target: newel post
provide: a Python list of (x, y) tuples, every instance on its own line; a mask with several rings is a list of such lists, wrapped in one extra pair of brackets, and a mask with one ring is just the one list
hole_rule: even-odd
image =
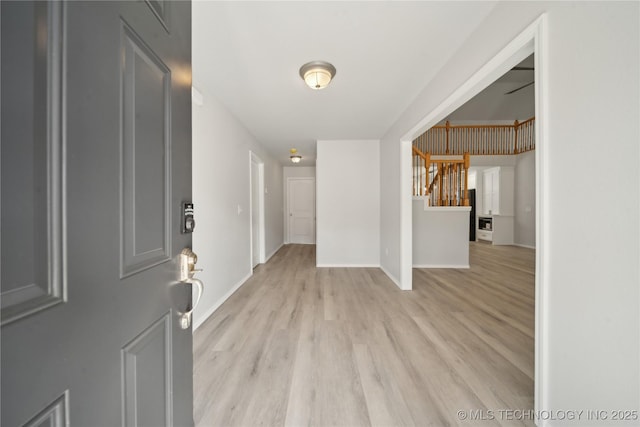
[(517, 144), (518, 142), (518, 137), (519, 123), (517, 119), (514, 122), (514, 141), (513, 154), (518, 154)]

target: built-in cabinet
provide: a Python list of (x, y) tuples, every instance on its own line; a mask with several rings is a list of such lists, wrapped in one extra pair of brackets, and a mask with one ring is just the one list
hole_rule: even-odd
[(483, 170), (483, 215), (501, 215), (514, 216), (514, 167), (496, 167)]
[(483, 204), (476, 235), (479, 240), (491, 241), (495, 245), (509, 245), (514, 243), (514, 168), (509, 166), (503, 166), (486, 169), (483, 172), (483, 190), (482, 198)]

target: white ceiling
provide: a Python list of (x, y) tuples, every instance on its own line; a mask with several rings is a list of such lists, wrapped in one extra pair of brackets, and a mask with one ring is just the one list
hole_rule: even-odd
[[(195, 1), (193, 5), (193, 85), (214, 95), (280, 161), (287, 163), (289, 147), (297, 147), (303, 157), (302, 166), (315, 164), (315, 141), (321, 139), (378, 139), (383, 135), (419, 92), (480, 23), (495, 5), (495, 1), (447, 2), (269, 2), (211, 2)], [(298, 73), (300, 65), (313, 60), (327, 60), (337, 68), (336, 77), (327, 89), (316, 91), (307, 88)]]

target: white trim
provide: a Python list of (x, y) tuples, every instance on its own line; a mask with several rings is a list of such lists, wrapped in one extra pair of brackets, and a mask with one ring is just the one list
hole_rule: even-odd
[(403, 290), (399, 280), (384, 267), (382, 266), (380, 266), (380, 268), (386, 275), (399, 289)]
[(254, 269), (253, 260), (253, 187), (253, 164), (257, 165), (258, 173), (258, 229), (259, 227), (258, 234), (258, 264), (263, 264), (265, 261), (265, 211), (264, 188), (264, 163), (259, 156), (250, 150), (249, 187), (250, 191), (249, 204), (250, 221), (249, 225), (250, 231), (250, 268)]
[(436, 269), (469, 269), (471, 265), (467, 264), (465, 265), (447, 264), (415, 264), (414, 263), (413, 268)]
[(259, 263), (265, 263), (266, 239), (266, 230), (265, 217), (266, 213), (265, 200), (265, 176), (264, 172), (265, 166), (264, 162), (260, 162), (258, 165), (258, 174), (259, 172), (258, 181), (259, 191), (258, 195), (259, 203), (259, 228), (260, 226), (259, 235), (260, 242), (259, 245)]
[(197, 106), (200, 107), (204, 105), (204, 97), (203, 95), (196, 87), (192, 86), (191, 89), (191, 93), (192, 103)]
[(200, 320), (194, 321), (193, 326), (193, 331), (200, 327), (211, 315), (239, 289), (253, 274), (252, 270), (248, 275), (243, 278), (238, 282), (224, 295), (217, 301), (208, 309)]
[[(536, 119), (535, 124), (536, 146), (535, 154), (536, 212), (536, 259), (535, 282), (535, 331), (534, 338), (535, 348), (534, 369), (535, 373), (534, 384), (534, 407), (536, 411), (549, 409), (548, 397), (550, 393), (547, 387), (551, 382), (546, 368), (549, 357), (547, 341), (549, 337), (549, 315), (548, 311), (549, 303), (547, 289), (550, 283), (550, 278), (546, 266), (550, 265), (550, 255), (545, 249), (550, 233), (550, 228), (544, 220), (550, 218), (548, 194), (550, 193), (548, 180), (550, 162), (548, 157), (547, 144), (549, 138), (547, 124), (549, 120), (548, 115), (548, 42), (546, 14), (542, 14), (527, 31), (531, 32), (534, 39), (535, 63), (535, 89), (535, 111)], [(547, 421), (543, 421), (540, 427), (548, 425)]]
[(273, 256), (274, 255), (284, 246), (284, 243), (281, 243), (278, 247), (274, 249), (271, 253), (266, 256), (265, 261), (264, 263), (268, 262)]
[(514, 242), (513, 246), (521, 247), (524, 248), (531, 249), (535, 250), (537, 248), (534, 246), (521, 244), (515, 243)]
[(380, 268), (380, 264), (316, 264), (316, 268)]

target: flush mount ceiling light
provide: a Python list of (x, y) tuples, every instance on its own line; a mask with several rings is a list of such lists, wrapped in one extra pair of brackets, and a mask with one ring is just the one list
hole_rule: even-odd
[(318, 90), (322, 89), (328, 86), (330, 82), (336, 73), (336, 68), (331, 64), (324, 61), (313, 61), (303, 65), (300, 69), (299, 74), (305, 82), (311, 89)]
[(301, 155), (297, 154), (297, 149), (293, 148), (291, 149), (290, 150), (290, 158), (291, 162), (295, 163), (299, 163), (300, 162), (302, 158)]

